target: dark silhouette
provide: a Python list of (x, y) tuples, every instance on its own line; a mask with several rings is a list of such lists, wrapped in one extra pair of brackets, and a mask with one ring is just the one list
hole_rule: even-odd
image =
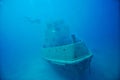
[(30, 17), (25, 17), (26, 20), (31, 23), (33, 24), (37, 23), (35, 24), (40, 24), (41, 22), (41, 20), (37, 18), (38, 19), (34, 19)]

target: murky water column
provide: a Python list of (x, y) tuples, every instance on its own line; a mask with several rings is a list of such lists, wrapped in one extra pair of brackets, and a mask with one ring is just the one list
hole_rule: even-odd
[[(92, 74), (91, 75), (87, 74), (84, 77), (88, 80), (117, 80), (119, 77), (119, 66), (118, 56), (119, 50), (117, 46), (118, 42), (118, 8), (118, 2), (115, 0), (0, 0), (0, 51), (1, 49), (0, 56), (0, 61), (0, 72), (2, 80), (57, 80), (68, 80), (72, 79), (73, 80), (77, 79), (75, 76), (69, 77), (71, 76), (66, 76), (65, 72), (71, 75), (73, 74), (59, 70), (57, 69), (59, 68), (54, 68), (47, 63), (47, 62), (42, 59), (41, 54), (41, 50), (43, 42), (44, 32), (47, 23), (49, 23), (53, 21), (64, 19), (65, 22), (71, 27), (71, 31), (76, 34), (79, 38), (85, 41), (88, 46), (92, 51), (94, 55), (93, 61), (91, 66), (91, 70)], [(72, 72), (74, 72), (78, 77), (79, 75), (78, 72), (73, 70)], [(59, 73), (55, 70), (61, 71), (61, 74), (57, 74)], [(77, 78), (80, 79), (79, 77)]]

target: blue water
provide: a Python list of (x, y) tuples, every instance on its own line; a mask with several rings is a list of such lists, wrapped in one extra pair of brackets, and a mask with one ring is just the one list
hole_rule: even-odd
[[(0, 0), (0, 76), (1, 80), (120, 80), (119, 74), (120, 70), (119, 61), (119, 50), (120, 52), (119, 45), (119, 1), (117, 0)], [(46, 27), (46, 25), (50, 23), (55, 21), (59, 21), (60, 20), (64, 20), (66, 24), (70, 27), (71, 33), (73, 33), (77, 35), (77, 37), (85, 42), (87, 46), (92, 52), (94, 56), (93, 57), (91, 64), (91, 72), (90, 74), (87, 70), (84, 74), (79, 74), (78, 69), (77, 71), (74, 67), (71, 72), (60, 69), (51, 65), (43, 59), (41, 55), (41, 51), (44, 40), (44, 35)]]

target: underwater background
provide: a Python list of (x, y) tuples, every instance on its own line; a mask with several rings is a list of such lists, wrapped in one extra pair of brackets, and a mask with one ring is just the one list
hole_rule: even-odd
[[(120, 80), (120, 74), (119, 57), (120, 59), (119, 52), (120, 52), (119, 45), (119, 17), (120, 19), (119, 12), (119, 0), (0, 0), (0, 80)], [(41, 51), (44, 41), (44, 36), (47, 23), (48, 24), (59, 20), (63, 20), (69, 27), (70, 28), (70, 32), (75, 34), (80, 40), (84, 41), (93, 54), (94, 55), (91, 64), (91, 72), (90, 74), (87, 70), (84, 74), (79, 74), (79, 72), (73, 68), (71, 74), (70, 72), (66, 72), (63, 70), (59, 70), (59, 68), (56, 68), (52, 66), (42, 58)]]

